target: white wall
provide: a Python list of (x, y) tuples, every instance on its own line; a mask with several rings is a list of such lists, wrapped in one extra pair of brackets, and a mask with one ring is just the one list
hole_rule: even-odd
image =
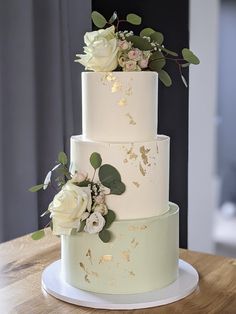
[(207, 252), (213, 252), (212, 228), (213, 224), (213, 213), (216, 207), (215, 200), (215, 183), (214, 179), (216, 159), (216, 128), (217, 90), (218, 72), (217, 74), (218, 54), (219, 7), (220, 5), (218, 0), (190, 0), (190, 47), (198, 56), (201, 62), (199, 66), (194, 66), (190, 67), (189, 107), (189, 176), (188, 233), (189, 249)]

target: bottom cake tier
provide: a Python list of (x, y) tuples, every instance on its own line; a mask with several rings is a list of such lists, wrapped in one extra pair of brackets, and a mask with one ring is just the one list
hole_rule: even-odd
[(81, 232), (76, 235), (66, 236), (61, 236), (61, 253), (62, 277), (67, 283), (80, 289), (99, 293), (120, 294), (129, 294), (142, 293), (164, 287), (175, 281), (178, 275), (179, 243), (179, 209), (177, 205), (170, 203), (170, 208), (168, 212), (160, 216), (143, 219), (115, 221), (110, 228), (115, 238), (110, 243), (103, 243), (97, 235)]

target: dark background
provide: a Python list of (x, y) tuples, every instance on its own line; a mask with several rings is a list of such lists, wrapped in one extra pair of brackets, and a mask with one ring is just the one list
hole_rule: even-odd
[[(170, 180), (170, 200), (178, 204), (180, 208), (180, 247), (187, 248), (187, 223), (188, 185), (188, 90), (183, 84), (180, 77), (178, 69), (175, 63), (168, 63), (166, 68), (172, 79), (173, 83), (169, 89), (165, 87), (159, 82), (158, 108), (158, 133), (170, 136), (171, 140)], [(179, 1), (170, 1), (172, 0), (162, 1), (150, 0), (144, 1), (138, 0), (134, 2), (133, 1), (107, 0), (92, 0), (92, 9), (101, 13), (108, 19), (116, 10), (121, 20), (129, 13), (136, 13), (142, 17), (142, 24), (139, 26), (128, 27), (139, 33), (144, 27), (150, 27), (163, 33), (165, 37), (164, 43), (166, 47), (174, 51), (179, 52), (185, 47), (189, 47), (189, 19), (188, 15), (189, 5), (187, 0)], [(188, 70), (184, 70), (184, 76), (188, 82)], [(124, 28), (128, 25), (124, 25)]]

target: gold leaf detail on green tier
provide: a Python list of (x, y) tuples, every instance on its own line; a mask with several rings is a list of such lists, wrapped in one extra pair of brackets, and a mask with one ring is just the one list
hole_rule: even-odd
[(134, 125), (136, 125), (136, 123), (133, 118), (128, 112), (126, 115), (129, 119), (129, 124)]
[(128, 250), (126, 251), (124, 251), (121, 253), (124, 260), (127, 260), (125, 261), (130, 262), (130, 251)]
[(133, 238), (131, 242), (131, 246), (134, 248), (136, 248), (139, 244), (138, 240), (137, 242), (135, 238)]
[(138, 189), (140, 186), (140, 184), (138, 182), (134, 181), (132, 182)]
[(128, 231), (142, 231), (148, 228), (147, 227), (146, 225), (130, 225), (128, 229), (130, 230)]
[(85, 277), (84, 277), (86, 282), (89, 283), (90, 283), (90, 281), (88, 277), (88, 274), (86, 274)]
[(91, 251), (89, 248), (86, 254), (86, 257), (88, 257), (90, 261), (91, 264), (93, 264), (92, 261), (92, 256)]
[(113, 257), (112, 255), (104, 255), (100, 257), (99, 264), (101, 264), (105, 262), (109, 262), (112, 261)]
[(139, 163), (139, 169), (142, 175), (145, 176), (146, 174), (146, 170), (143, 168), (141, 163)]
[(140, 151), (142, 160), (145, 166), (146, 165), (148, 164), (148, 154), (150, 151), (151, 150), (147, 148), (147, 150), (144, 145), (140, 147)]

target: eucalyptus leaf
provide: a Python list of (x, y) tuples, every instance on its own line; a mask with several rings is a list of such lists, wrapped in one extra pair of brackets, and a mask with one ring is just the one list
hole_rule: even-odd
[(42, 189), (44, 185), (45, 184), (38, 184), (40, 185), (31, 186), (33, 187), (29, 188), (29, 191), (32, 192), (36, 192)]
[(31, 235), (31, 238), (34, 240), (38, 240), (44, 237), (45, 236), (45, 232), (44, 229), (40, 229), (42, 230), (39, 230), (35, 232)]
[(86, 224), (86, 220), (84, 220), (80, 222), (80, 226), (78, 230), (78, 232), (80, 232), (84, 231), (84, 228)]
[(196, 65), (200, 63), (200, 61), (196, 55), (190, 50), (188, 48), (184, 48), (183, 50), (182, 48), (182, 53), (184, 60), (188, 62), (189, 63), (194, 64)]
[(156, 51), (152, 53), (149, 59), (149, 61), (152, 61), (158, 59), (163, 59), (164, 60), (165, 59), (163, 53), (160, 51)]
[(150, 37), (151, 34), (155, 32), (156, 31), (151, 28), (145, 28), (140, 32), (140, 36), (143, 37)]
[(111, 187), (109, 186), (115, 182), (121, 182), (121, 177), (117, 169), (114, 167), (108, 164), (105, 164), (100, 167), (98, 174), (100, 182), (106, 187)]
[(132, 13), (131, 13), (126, 16), (126, 20), (131, 24), (136, 25), (140, 25), (142, 22), (142, 18), (136, 14)]
[(97, 26), (99, 28), (103, 28), (107, 23), (107, 21), (103, 15), (96, 11), (93, 11), (91, 15), (92, 20), (95, 26)]
[(181, 78), (186, 88), (188, 87), (187, 81), (186, 80), (184, 76), (182, 75), (181, 74)]
[(165, 59), (161, 59), (159, 60), (155, 60), (150, 62), (149, 64), (149, 68), (153, 71), (155, 71), (159, 73), (165, 65), (166, 63)]
[(163, 84), (167, 87), (170, 87), (172, 83), (172, 81), (169, 75), (165, 70), (162, 70), (158, 73), (159, 77), (159, 78)]
[(103, 230), (99, 232), (99, 238), (103, 241), (101, 242), (108, 243), (112, 238), (112, 233), (108, 230), (107, 229), (103, 229)]
[(90, 157), (90, 162), (92, 166), (95, 170), (99, 168), (100, 167), (102, 163), (102, 159), (100, 154), (96, 152), (93, 152)]
[(119, 181), (115, 181), (111, 183), (110, 186), (110, 194), (119, 195), (123, 194), (125, 192), (126, 188), (125, 184), (123, 182)]
[(106, 221), (104, 228), (106, 229), (110, 227), (113, 222), (115, 221), (116, 217), (116, 215), (114, 211), (110, 210), (109, 209), (107, 215), (104, 216), (104, 217)]
[(168, 49), (164, 47), (160, 46), (159, 48), (163, 51), (170, 55), (177, 57), (179, 55), (177, 53)]
[(180, 65), (182, 66), (180, 67), (185, 68), (187, 67), (191, 64), (189, 63), (185, 63)]
[(160, 45), (163, 43), (164, 39), (164, 37), (162, 33), (158, 32), (155, 32), (150, 35), (151, 40), (159, 44)]
[(118, 16), (117, 17), (117, 12), (116, 11), (114, 12), (113, 13), (110, 19), (109, 20), (110, 25), (111, 24), (116, 20)]
[(143, 51), (150, 50), (154, 49), (153, 48), (153, 47), (148, 41), (148, 40), (139, 36), (133, 35), (135, 36), (130, 36), (126, 37), (126, 40), (132, 43), (134, 47), (139, 49)]
[(66, 165), (68, 161), (67, 155), (63, 152), (60, 152), (58, 155), (58, 160), (61, 164)]

